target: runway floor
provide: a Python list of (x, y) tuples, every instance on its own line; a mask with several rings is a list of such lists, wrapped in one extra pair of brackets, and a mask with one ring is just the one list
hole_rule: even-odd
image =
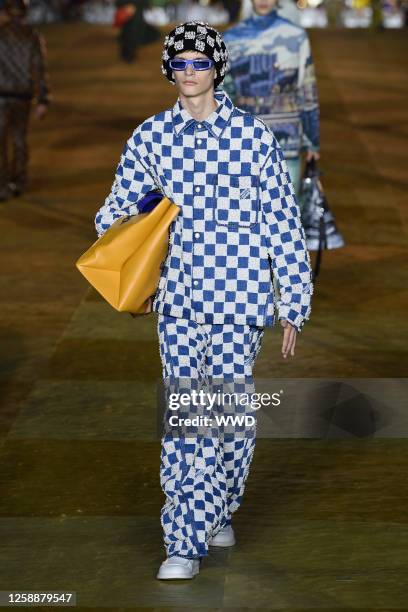
[[(53, 101), (49, 116), (42, 122), (32, 120), (30, 188), (24, 197), (1, 205), (1, 368), (2, 392), (0, 458), (0, 590), (77, 591), (78, 608), (153, 610), (199, 610), (365, 611), (408, 610), (407, 428), (383, 435), (374, 428), (347, 429), (330, 439), (276, 437), (259, 439), (243, 505), (234, 519), (238, 542), (234, 549), (211, 552), (196, 580), (171, 585), (154, 580), (155, 573), (164, 555), (159, 517), (163, 497), (158, 482), (159, 446), (156, 431), (156, 382), (161, 374), (156, 332), (156, 314), (136, 320), (115, 312), (100, 299), (75, 269), (74, 262), (96, 237), (92, 219), (110, 189), (119, 154), (132, 129), (146, 117), (175, 103), (175, 91), (160, 73), (160, 43), (143, 49), (135, 66), (119, 64), (112, 29), (85, 25), (50, 25), (42, 28), (48, 44)], [(321, 274), (315, 289), (312, 316), (299, 337), (295, 358), (286, 362), (280, 356), (280, 329), (267, 330), (255, 372), (258, 378), (354, 379), (406, 378), (407, 368), (407, 105), (406, 32), (324, 31), (311, 31), (321, 102), (323, 183), (348, 248), (324, 254)]]

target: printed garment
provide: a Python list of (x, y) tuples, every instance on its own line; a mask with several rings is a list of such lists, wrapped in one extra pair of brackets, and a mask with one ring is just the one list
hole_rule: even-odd
[[(218, 435), (177, 436), (174, 432), (166, 433), (162, 438), (160, 478), (166, 500), (161, 512), (161, 519), (167, 556), (175, 555), (193, 558), (208, 555), (208, 540), (231, 522), (231, 516), (240, 506), (255, 446), (256, 424), (242, 433)], [(260, 349), (264, 332), (263, 328), (245, 325), (227, 324), (199, 324), (192, 320), (175, 318), (167, 315), (158, 314), (158, 332), (164, 382), (171, 380), (191, 380), (200, 384), (213, 378), (238, 381), (245, 380), (245, 388), (249, 393), (254, 391), (251, 372)]]
[(29, 25), (19, 20), (12, 19), (0, 26), (0, 97), (9, 97), (25, 99), (30, 99), (36, 95), (37, 102), (47, 104), (49, 100), (49, 83), (45, 63), (46, 52), (44, 39), (38, 32)]
[(299, 208), (282, 150), (272, 133), (262, 121), (236, 108), (224, 91), (215, 92), (218, 107), (203, 121), (195, 121), (178, 100), (172, 108), (147, 119), (137, 128), (125, 146), (110, 193), (95, 217), (96, 230), (100, 236), (121, 216), (139, 214), (137, 203), (151, 190), (158, 189), (181, 209), (170, 227), (169, 249), (162, 271), (153, 305), (153, 311), (173, 316), (193, 319), (199, 323), (232, 323), (265, 326), (275, 325), (271, 265), (278, 281), (281, 295), (277, 303), (280, 319), (286, 319), (299, 331), (310, 314), (312, 287), (310, 258), (306, 246)]
[(306, 31), (301, 27), (280, 16), (274, 9), (266, 16), (253, 15), (224, 32), (224, 38), (230, 57), (230, 68), (224, 80), (223, 87), (237, 106), (260, 117), (271, 129), (284, 151), (286, 158), (298, 157), (301, 149), (319, 151), (319, 108), (315, 73), (309, 40)]

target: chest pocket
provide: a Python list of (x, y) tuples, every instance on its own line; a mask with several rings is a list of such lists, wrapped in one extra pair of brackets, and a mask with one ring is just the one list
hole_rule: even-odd
[(229, 226), (232, 229), (239, 227), (250, 227), (259, 222), (259, 177), (250, 175), (227, 175), (219, 174), (216, 179), (215, 190), (215, 195), (214, 218), (217, 224)]

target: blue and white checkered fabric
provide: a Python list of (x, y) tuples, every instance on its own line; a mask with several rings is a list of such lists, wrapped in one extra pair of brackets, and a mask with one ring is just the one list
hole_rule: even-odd
[(149, 191), (158, 189), (181, 208), (170, 228), (169, 252), (164, 263), (153, 307), (156, 312), (173, 316), (193, 319), (199, 323), (234, 323), (271, 327), (276, 322), (271, 265), (279, 284), (280, 298), (277, 303), (280, 319), (286, 319), (299, 330), (310, 316), (313, 287), (311, 280), (311, 267), (298, 205), (282, 150), (271, 131), (261, 120), (235, 107), (225, 92), (215, 91), (217, 107), (205, 121), (196, 121), (177, 101), (174, 107), (149, 118), (136, 128), (124, 149), (109, 196), (96, 215), (95, 222), (98, 235), (102, 235), (118, 217), (138, 214), (137, 202)]
[[(178, 437), (170, 433), (162, 437), (160, 474), (161, 486), (167, 498), (161, 512), (161, 521), (164, 533), (164, 542), (168, 556), (177, 555), (193, 558), (208, 555), (208, 540), (231, 521), (231, 516), (240, 506), (255, 446), (255, 425), (250, 436), (234, 435), (219, 436), (209, 435)], [(253, 367), (261, 347), (264, 332), (263, 328), (245, 325), (229, 324), (199, 324), (194, 321), (158, 314), (158, 334), (163, 377), (164, 381), (188, 379), (192, 382), (215, 379), (238, 380), (245, 376), (248, 381), (252, 379)], [(256, 390), (252, 385), (250, 393)], [(212, 417), (214, 412), (207, 412)]]

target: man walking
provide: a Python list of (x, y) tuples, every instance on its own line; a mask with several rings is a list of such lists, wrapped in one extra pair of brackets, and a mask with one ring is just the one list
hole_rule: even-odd
[(297, 193), (299, 192), (301, 173), (301, 152), (306, 151), (307, 160), (319, 157), (320, 142), (319, 129), (319, 106), (315, 73), (309, 38), (305, 29), (279, 15), (277, 11), (277, 0), (252, 0), (254, 14), (226, 31), (223, 36), (230, 56), (230, 68), (224, 82), (224, 88), (238, 107), (254, 114), (259, 117), (270, 127), (283, 150), (288, 164), (289, 172)]
[[(28, 3), (24, 0), (0, 0), (0, 202), (19, 195), (24, 191), (27, 183), (27, 169), (28, 159), (27, 134), (32, 97), (37, 96), (36, 116), (41, 119), (47, 111), (49, 101), (48, 80), (45, 68), (45, 53), (43, 40), (37, 32), (24, 21)], [(12, 157), (8, 159), (7, 151), (9, 140), (12, 146)]]
[[(147, 119), (136, 128), (123, 150), (111, 191), (94, 219), (99, 236), (120, 216), (138, 214), (138, 202), (150, 191), (158, 189), (181, 209), (170, 227), (169, 249), (151, 308), (158, 313), (158, 331), (164, 381), (187, 379), (192, 382), (216, 378), (227, 380), (250, 378), (266, 326), (274, 326), (276, 315), (283, 327), (282, 356), (294, 355), (296, 336), (310, 315), (312, 287), (310, 262), (295, 195), (282, 151), (274, 136), (261, 120), (236, 108), (224, 91), (215, 91), (222, 81), (226, 70), (227, 52), (221, 36), (215, 29), (201, 22), (188, 22), (177, 27), (166, 37), (162, 58), (162, 72), (176, 88), (179, 96), (174, 106)], [(166, 498), (161, 515), (167, 559), (161, 565), (157, 577), (161, 579), (193, 578), (199, 571), (199, 560), (208, 554), (209, 546), (231, 546), (236, 541), (230, 518), (240, 505), (255, 443), (254, 435), (225, 438), (201, 436), (180, 438), (167, 433), (162, 439), (160, 478)], [(271, 268), (275, 271), (280, 287), (279, 312), (275, 314)]]

